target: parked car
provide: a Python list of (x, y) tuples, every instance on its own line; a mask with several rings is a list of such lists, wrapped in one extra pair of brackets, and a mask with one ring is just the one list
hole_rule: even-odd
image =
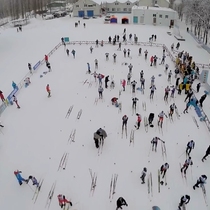
[(46, 15), (43, 15), (43, 19), (47, 20), (54, 19), (54, 15), (50, 14)]
[(89, 17), (85, 16), (84, 15), (83, 19), (89, 19)]

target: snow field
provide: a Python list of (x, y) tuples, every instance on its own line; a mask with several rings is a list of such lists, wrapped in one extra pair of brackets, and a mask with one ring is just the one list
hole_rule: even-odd
[[(161, 210), (172, 208), (176, 209), (181, 195), (188, 194), (192, 197), (187, 209), (206, 209), (201, 190), (193, 191), (192, 186), (201, 174), (210, 175), (207, 167), (208, 161), (202, 163), (201, 159), (209, 143), (208, 140), (209, 136), (205, 126), (197, 120), (200, 126), (199, 131), (191, 118), (196, 115), (192, 107), (187, 115), (181, 114), (185, 107), (184, 99), (186, 95), (176, 96), (175, 101), (181, 116), (179, 121), (174, 114), (174, 123), (165, 119), (163, 126), (163, 136), (157, 128), (157, 116), (161, 110), (167, 112), (172, 101), (167, 104), (163, 103), (164, 89), (168, 84), (167, 77), (164, 72), (164, 66), (158, 64), (157, 68), (148, 66), (151, 54), (162, 58), (162, 48), (148, 47), (142, 47), (142, 53), (146, 48), (149, 52), (147, 61), (144, 60), (144, 54), (138, 56), (138, 46), (128, 45), (124, 48), (131, 50), (132, 59), (128, 58), (124, 59), (122, 52), (116, 50), (118, 46), (107, 45), (94, 49), (91, 55), (89, 51), (90, 45), (67, 45), (70, 51), (74, 48), (76, 52), (76, 60), (70, 54), (68, 58), (62, 45), (49, 59), (53, 71), (40, 78), (40, 74), (48, 69), (44, 65), (35, 73), (31, 80), (32, 84), (27, 88), (23, 88), (17, 96), (21, 109), (17, 111), (15, 106), (9, 107), (2, 117), (5, 127), (3, 131), (0, 156), (3, 161), (0, 162), (1, 172), (0, 184), (4, 190), (0, 192), (1, 202), (0, 207), (5, 208), (11, 199), (16, 202), (10, 202), (10, 208), (35, 209), (44, 209), (48, 193), (54, 181), (57, 182), (50, 209), (58, 209), (57, 194), (62, 193), (72, 200), (73, 204), (77, 203), (72, 209), (114, 209), (116, 199), (122, 195), (130, 205), (124, 209), (150, 209), (154, 205), (160, 206)], [(123, 62), (132, 63), (133, 67), (133, 78), (138, 82), (137, 87), (139, 86), (139, 70), (144, 70), (146, 82), (146, 87), (144, 95), (137, 91), (135, 96), (140, 99), (137, 105), (137, 111), (143, 117), (148, 117), (150, 112), (155, 112), (154, 125), (146, 134), (142, 121), (140, 130), (135, 131), (134, 145), (129, 146), (130, 132), (134, 127), (137, 117), (131, 113), (132, 95), (128, 85), (118, 101), (122, 101), (122, 112), (118, 114), (118, 109), (111, 105), (110, 99), (118, 94), (121, 89), (120, 80), (127, 78), (128, 67), (122, 64)], [(91, 71), (94, 72), (94, 61), (97, 57), (100, 68), (96, 71), (105, 75), (114, 75), (116, 86), (114, 90), (104, 90), (104, 102), (99, 100), (97, 105), (94, 105), (95, 98), (98, 97), (97, 85), (91, 76), (85, 73), (87, 69), (87, 62), (91, 63)], [(31, 189), (24, 184), (20, 188), (13, 174), (14, 169), (19, 169), (23, 171), (23, 178), (31, 174), (39, 178), (44, 178), (43, 186), (36, 204), (31, 200), (33, 193)], [(189, 167), (187, 174), (188, 180), (187, 184), (182, 181), (179, 164), (185, 162), (185, 155), (179, 156), (184, 152), (187, 142), (192, 139), (196, 140), (196, 146), (192, 153), (193, 164), (192, 175)], [(93, 133), (100, 127), (104, 128), (108, 135), (103, 148), (103, 153), (99, 156), (93, 140)], [(153, 197), (148, 199), (147, 184), (141, 186), (140, 173), (143, 167), (147, 167), (148, 171), (152, 173), (153, 179)], [(161, 194), (157, 190), (157, 171), (164, 162), (170, 163), (170, 168), (167, 173), (167, 179), (168, 185), (161, 187)], [(167, 161), (162, 159), (160, 144), (158, 144), (158, 153), (150, 152), (150, 141), (154, 136), (158, 136), (166, 142), (167, 154)], [(113, 201), (109, 203), (109, 189), (111, 177), (115, 173), (119, 175), (117, 180), (116, 191)], [(121, 119), (124, 114), (128, 114), (128, 138), (121, 138)], [(102, 38), (107, 39), (111, 27), (114, 34), (120, 34), (124, 26), (104, 26)], [(89, 172), (89, 168), (98, 174), (97, 185), (93, 196), (90, 195), (91, 178)], [(153, 101), (149, 101), (149, 84), (152, 74), (156, 77), (155, 83), (157, 88)], [(66, 169), (58, 171), (59, 162), (64, 152), (68, 152), (69, 156)], [(94, 40), (101, 37), (95, 37), (90, 33), (94, 27), (102, 27), (97, 23), (93, 22), (86, 34), (87, 38)], [(79, 30), (71, 30), (75, 41), (84, 35), (80, 26)], [(76, 129), (75, 143), (67, 143), (72, 129)], [(47, 99), (46, 84), (50, 84), (52, 97)], [(69, 119), (64, 119), (71, 104), (74, 106)], [(114, 52), (118, 55), (116, 64), (113, 64), (112, 56)], [(137, 27), (130, 25), (125, 27), (133, 33)], [(110, 52), (110, 61), (105, 61), (105, 52)], [(147, 102), (147, 109), (143, 112), (142, 105), (143, 100)], [(91, 87), (83, 83), (86, 79), (93, 83)], [(80, 119), (76, 119), (80, 108), (83, 112)], [(162, 27), (158, 33), (158, 43), (159, 37), (163, 40), (165, 35), (161, 37)], [(173, 65), (167, 56), (166, 61), (173, 70)], [(56, 44), (54, 36), (50, 41), (52, 46)], [(146, 42), (148, 34), (144, 33), (142, 37)], [(48, 24), (55, 24), (51, 20)], [(173, 77), (172, 85), (176, 81)], [(208, 183), (206, 187), (208, 194)]]

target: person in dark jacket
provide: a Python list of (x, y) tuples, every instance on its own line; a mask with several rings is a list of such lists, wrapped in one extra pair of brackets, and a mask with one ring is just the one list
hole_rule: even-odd
[(190, 196), (188, 195), (184, 195), (186, 196), (182, 196), (180, 200), (179, 207), (178, 205), (179, 210), (181, 210), (181, 207), (184, 205), (188, 204), (190, 200)]
[(200, 98), (199, 103), (201, 107), (203, 107), (203, 103), (206, 98), (207, 95), (205, 94)]
[(196, 87), (197, 93), (199, 92), (201, 85), (201, 83), (198, 83)]
[(117, 203), (117, 207), (116, 210), (120, 209), (118, 208), (122, 209), (122, 206), (125, 206), (123, 205), (127, 206), (128, 206), (128, 205), (124, 198), (123, 197), (119, 197), (116, 203)]
[(210, 144), (206, 151), (206, 153), (202, 159), (202, 161), (203, 163), (205, 159), (206, 161), (206, 158), (209, 154), (210, 156)]
[(107, 84), (109, 81), (109, 75), (105, 77), (105, 88), (108, 88), (108, 84)]

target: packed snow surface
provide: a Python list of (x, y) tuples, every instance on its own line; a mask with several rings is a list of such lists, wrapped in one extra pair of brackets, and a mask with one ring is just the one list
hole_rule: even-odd
[[(53, 71), (43, 75), (47, 69), (44, 64), (33, 74), (29, 87), (21, 89), (17, 96), (21, 108), (17, 109), (15, 105), (8, 107), (1, 117), (1, 122), (5, 127), (1, 128), (0, 139), (0, 187), (0, 209), (27, 209), (40, 210), (45, 209), (48, 194), (55, 181), (56, 185), (50, 209), (59, 209), (57, 195), (61, 193), (73, 202), (72, 210), (115, 209), (117, 197), (123, 196), (127, 202), (129, 207), (122, 207), (129, 210), (150, 209), (156, 205), (163, 210), (174, 209), (176, 210), (181, 196), (187, 194), (191, 196), (191, 200), (186, 209), (207, 209), (201, 189), (193, 190), (193, 186), (200, 175), (205, 174), (210, 178), (210, 171), (208, 166), (209, 158), (204, 163), (200, 161), (209, 145), (209, 133), (206, 127), (197, 117), (194, 108), (190, 108), (188, 114), (182, 114), (185, 107), (184, 99), (186, 95), (182, 92), (181, 96), (176, 93), (174, 99), (169, 99), (168, 104), (163, 101), (164, 90), (167, 85), (175, 85), (175, 79), (173, 75), (171, 84), (167, 83), (167, 76), (164, 72), (164, 65), (159, 65), (160, 58), (156, 67), (150, 67), (150, 58), (153, 54), (162, 59), (162, 47), (142, 47), (142, 56), (137, 55), (140, 46), (132, 45), (122, 45), (122, 49), (131, 49), (131, 57), (124, 58), (123, 52), (117, 50), (118, 46), (106, 45), (97, 47), (93, 44), (93, 54), (89, 53), (90, 44), (66, 45), (67, 49), (76, 51), (76, 58), (66, 55), (65, 47), (61, 46), (49, 59)], [(99, 19), (82, 20), (77, 29), (73, 24), (80, 19), (66, 17), (52, 20), (33, 19), (29, 25), (23, 27), (23, 32), (17, 33), (15, 28), (6, 28), (1, 30), (0, 45), (1, 69), (0, 88), (6, 96), (12, 91), (11, 82), (15, 80), (16, 84), (28, 73), (27, 62), (34, 64), (40, 60), (60, 42), (62, 37), (69, 37), (71, 41), (83, 41), (108, 40), (108, 36), (120, 35), (122, 40), (123, 29), (127, 28), (127, 34), (136, 34), (140, 42), (147, 42), (152, 33), (157, 35), (157, 43), (163, 43), (169, 48), (172, 43), (177, 43), (176, 39), (172, 36), (167, 35), (168, 28), (162, 27), (115, 24), (117, 25), (103, 24), (103, 18)], [(144, 94), (137, 90), (135, 96), (139, 99), (136, 112), (142, 115), (141, 128), (134, 133), (134, 142), (130, 143), (130, 134), (134, 127), (137, 117), (132, 111), (132, 97), (131, 88), (128, 84), (119, 99), (119, 93), (122, 89), (120, 81), (127, 78), (128, 67), (125, 63), (133, 65), (132, 80), (137, 80), (137, 87), (140, 87), (139, 76), (140, 70), (144, 70), (144, 76), (146, 80), (146, 86)], [(94, 104), (98, 96), (98, 82), (94, 81), (93, 75), (86, 74), (88, 61), (90, 65), (92, 74), (95, 70), (94, 59), (98, 59), (99, 65), (97, 72), (114, 79), (116, 85), (113, 90), (104, 88), (103, 99)], [(186, 42), (181, 42), (181, 49), (188, 51), (198, 63), (207, 63), (209, 56), (204, 50), (197, 47), (192, 37), (183, 30), (182, 35), (186, 37)], [(32, 200), (35, 188), (31, 183), (20, 186), (13, 173), (17, 169), (21, 170), (24, 179), (33, 174), (38, 180), (45, 179), (36, 202)], [(187, 180), (183, 179), (180, 172), (180, 163), (183, 164), (186, 158), (185, 151), (187, 142), (193, 139), (197, 143), (191, 154), (194, 165), (187, 170)], [(169, 107), (174, 101), (177, 105), (180, 115), (179, 120), (174, 113), (173, 122), (165, 118), (162, 130), (157, 127), (158, 114), (163, 110), (168, 115)], [(102, 152), (98, 154), (93, 138), (93, 133), (99, 128), (104, 128), (108, 135), (105, 140)], [(167, 161), (170, 166), (167, 175), (167, 185), (160, 186), (160, 194), (158, 190), (158, 168)], [(163, 158), (159, 142), (157, 152), (151, 151), (151, 141), (156, 135), (165, 141), (167, 157)], [(155, 114), (154, 122), (154, 128), (149, 128), (147, 133), (144, 127), (144, 117), (148, 117), (151, 112)], [(118, 175), (115, 192), (113, 199), (109, 199), (111, 177), (114, 173)], [(149, 100), (150, 86), (150, 78), (155, 75), (155, 84), (157, 88), (153, 100)], [(125, 113), (128, 117), (127, 139), (125, 134), (121, 135), (122, 117)], [(91, 179), (89, 169), (96, 173), (97, 179), (94, 193), (90, 193)], [(110, 99), (117, 96), (122, 104), (122, 112), (112, 105)], [(64, 153), (69, 154), (65, 169), (59, 169), (59, 164)], [(146, 184), (141, 184), (140, 175), (143, 167), (147, 167)], [(152, 192), (148, 193), (147, 176), (152, 173)], [(70, 134), (76, 128), (75, 142), (68, 141)], [(168, 55), (165, 62), (169, 64), (169, 69), (174, 70), (174, 66)], [(47, 98), (46, 84), (50, 85), (52, 97)], [(74, 106), (69, 118), (65, 118), (70, 106)], [(148, 50), (148, 60), (144, 59), (144, 50)], [(117, 62), (113, 63), (113, 53), (117, 53)], [(194, 125), (193, 116), (197, 119), (199, 129)], [(77, 114), (82, 109), (81, 117), (77, 120)], [(109, 52), (109, 59), (107, 62), (104, 55)], [(142, 106), (142, 102), (146, 102), (146, 112)], [(208, 196), (209, 182), (207, 182), (206, 186)], [(204, 109), (209, 106), (204, 101)], [(205, 89), (201, 89), (200, 97)], [(206, 203), (210, 203), (209, 196)], [(82, 27), (85, 21), (86, 28)], [(199, 82), (195, 81), (195, 85)]]

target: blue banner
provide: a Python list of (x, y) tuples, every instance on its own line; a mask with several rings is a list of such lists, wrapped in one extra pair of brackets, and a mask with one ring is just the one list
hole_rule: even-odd
[(33, 70), (35, 70), (40, 66), (41, 62), (42, 61), (39, 61), (34, 65)]
[(12, 102), (12, 98), (14, 94), (16, 94), (18, 90), (18, 85), (9, 95), (7, 98), (8, 102), (11, 103)]

